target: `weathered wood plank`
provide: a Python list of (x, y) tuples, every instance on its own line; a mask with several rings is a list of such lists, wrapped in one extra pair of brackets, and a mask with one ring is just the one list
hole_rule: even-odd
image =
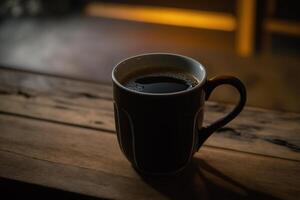
[(17, 96), (4, 96), (4, 97), (0, 95), (0, 111), (4, 112), (17, 114), (46, 120), (52, 121), (90, 128), (109, 131), (111, 132), (115, 130), (114, 118), (111, 106), (113, 102), (105, 100), (98, 100), (99, 106), (105, 107), (96, 109), (83, 107), (76, 105), (67, 104), (54, 100), (58, 98), (52, 97), (39, 97), (32, 99), (27, 99), (23, 97)]
[(103, 85), (101, 84), (89, 83), (67, 79), (24, 72), (11, 70), (0, 69), (0, 110), (5, 112), (21, 114), (22, 115), (71, 124), (75, 124), (87, 127), (103, 129), (110, 131), (114, 131), (114, 123), (111, 98), (112, 98), (112, 90), (111, 86)]
[[(10, 70), (0, 69), (0, 111), (10, 113), (63, 123), (112, 132), (115, 131), (111, 98), (112, 90), (110, 86), (67, 79), (24, 72)], [(206, 145), (266, 155), (296, 160), (300, 161), (300, 114), (280, 112), (254, 108), (246, 108), (238, 118), (216, 133), (206, 142)], [(205, 124), (209, 124), (221, 116), (228, 112), (231, 106), (207, 101), (206, 106)]]
[(278, 198), (289, 199), (298, 199), (300, 195), (300, 162), (268, 157), (228, 150), (204, 147), (195, 156), (192, 163), (182, 175), (166, 179), (153, 179), (140, 177), (131, 167), (129, 163), (120, 152), (115, 135), (93, 130), (12, 116), (0, 115), (0, 176), (8, 178), (94, 196), (111, 199), (221, 199), (235, 199), (239, 198), (262, 199)]
[(46, 161), (12, 153), (3, 151), (0, 150), (0, 176), (7, 178), (48, 187), (55, 188), (71, 192), (74, 192), (91, 196), (99, 197), (107, 199), (132, 199), (136, 197), (143, 199), (147, 199), (148, 196), (153, 196), (162, 198), (159, 194), (149, 187), (147, 187), (146, 183), (135, 181), (124, 177), (103, 172), (100, 170), (95, 170), (52, 162)]
[[(268, 110), (255, 108), (245, 108), (245, 110), (233, 121), (226, 126), (215, 133), (207, 140), (206, 145), (232, 149), (246, 152), (272, 156), (296, 160), (300, 161), (300, 114), (294, 113), (276, 112)], [(213, 108), (213, 103), (211, 102), (209, 106), (209, 110), (206, 116), (206, 122), (210, 122), (216, 119), (225, 112), (224, 111), (220, 112), (215, 112)], [(214, 103), (217, 110), (222, 110), (222, 105)], [(229, 106), (225, 106), (224, 110), (228, 110)]]
[[(75, 80), (52, 76), (21, 71), (8, 69), (0, 68), (0, 81), (1, 89), (5, 89), (7, 87), (11, 89), (15, 92), (24, 92), (24, 96), (26, 96), (26, 92), (34, 92), (30, 95), (45, 95), (52, 96), (50, 95), (61, 96), (76, 98), (84, 97), (94, 99), (102, 98), (107, 99), (111, 99), (112, 95), (112, 89), (109, 85), (101, 84), (90, 82)], [(32, 96), (28, 96), (29, 98)]]

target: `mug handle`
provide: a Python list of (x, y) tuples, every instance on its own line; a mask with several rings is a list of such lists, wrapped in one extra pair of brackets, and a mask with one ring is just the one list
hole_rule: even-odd
[(198, 132), (199, 141), (198, 145), (198, 149), (199, 149), (209, 136), (218, 129), (222, 127), (228, 123), (236, 117), (242, 110), (245, 105), (246, 101), (246, 96), (247, 96), (245, 87), (243, 83), (237, 78), (232, 76), (227, 76), (223, 75), (225, 76), (218, 76), (208, 80), (204, 86), (205, 98), (207, 101), (212, 91), (217, 87), (224, 84), (232, 86), (237, 89), (240, 95), (240, 98), (238, 103), (231, 112), (226, 115), (222, 118), (216, 121), (210, 125), (206, 127), (201, 128)]

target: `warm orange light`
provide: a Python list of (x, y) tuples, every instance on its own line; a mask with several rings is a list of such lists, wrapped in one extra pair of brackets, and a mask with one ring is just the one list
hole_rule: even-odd
[(197, 11), (193, 10), (172, 8), (161, 7), (145, 6), (136, 6), (120, 4), (93, 3), (92, 3), (86, 7), (86, 13), (91, 16), (95, 16), (108, 17), (112, 18), (143, 22), (163, 24), (180, 26), (211, 29), (215, 30), (232, 31), (235, 29), (236, 25), (235, 19), (232, 15), (228, 14), (219, 13), (213, 12)]

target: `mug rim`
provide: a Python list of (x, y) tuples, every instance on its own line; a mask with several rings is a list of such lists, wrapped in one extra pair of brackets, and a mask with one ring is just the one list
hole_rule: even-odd
[[(129, 92), (141, 95), (158, 96), (170, 96), (183, 94), (191, 92), (203, 86), (207, 79), (207, 75), (205, 67), (199, 62), (196, 60), (190, 57), (178, 54), (172, 53), (165, 53), (155, 52), (153, 53), (147, 53), (139, 54), (132, 56), (129, 57), (122, 60), (115, 65), (112, 71), (112, 79), (115, 84), (121, 88)], [(133, 59), (135, 59), (139, 57), (147, 56), (150, 55), (166, 55), (170, 56), (179, 57), (189, 60), (190, 60), (198, 65), (202, 70), (204, 72), (202, 80), (199, 80), (197, 79), (199, 82), (196, 86), (188, 90), (184, 90), (176, 92), (164, 93), (151, 93), (138, 91), (130, 89), (126, 87), (118, 81), (115, 75), (116, 70), (120, 64), (126, 61)]]

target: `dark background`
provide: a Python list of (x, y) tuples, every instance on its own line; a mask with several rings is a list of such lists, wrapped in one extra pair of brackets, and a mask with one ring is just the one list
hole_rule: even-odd
[[(255, 34), (255, 50), (251, 55), (245, 56), (239, 55), (236, 50), (236, 31), (222, 31), (160, 24), (156, 23), (146, 23), (106, 17), (92, 16), (86, 12), (85, 7), (94, 2), (133, 6), (155, 6), (165, 8), (177, 8), (192, 9), (200, 12), (204, 11), (225, 13), (237, 17), (238, 9), (237, 5), (238, 0), (211, 1), (195, 0), (182, 1), (120, 0), (89, 1), (79, 0), (43, 1), (39, 0), (5, 0), (0, 2), (0, 65), (4, 67), (50, 74), (91, 81), (110, 83), (110, 73), (114, 65), (122, 59), (132, 55), (149, 52), (165, 52), (178, 53), (193, 57), (206, 66), (209, 77), (224, 74), (230, 74), (241, 78), (248, 88), (248, 106), (253, 106), (279, 110), (300, 112), (299, 102), (300, 98), (299, 79), (300, 70), (299, 9), (297, 1), (285, 1), (281, 0), (265, 1), (257, 1), (256, 10), (257, 14)], [(272, 19), (286, 22), (288, 28), (292, 27), (299, 34), (288, 34), (283, 31), (274, 32), (266, 30), (263, 25), (266, 19)], [(225, 87), (217, 90), (212, 96), (212, 100), (234, 103), (237, 98), (233, 89)], [(290, 23), (297, 25), (291, 27)]]

